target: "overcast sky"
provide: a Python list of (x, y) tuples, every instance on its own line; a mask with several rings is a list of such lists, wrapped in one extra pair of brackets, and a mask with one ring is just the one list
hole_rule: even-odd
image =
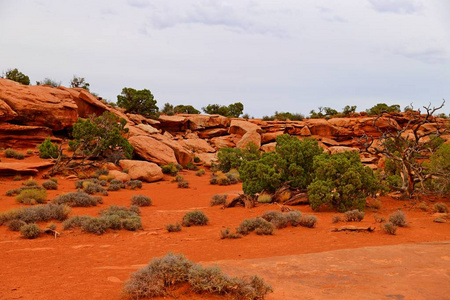
[(271, 115), (275, 111), (286, 111), (306, 114), (320, 106), (329, 106), (339, 110), (346, 105), (357, 105), (359, 112), (377, 103), (400, 104), (402, 108), (412, 102), (416, 107), (430, 103), (437, 105), (446, 97), (445, 113), (450, 113), (450, 0), (246, 0), (226, 1), (204, 0), (127, 0), (120, 1), (0, 0), (0, 72), (14, 67), (30, 76), (32, 83), (48, 77), (68, 85), (74, 74), (83, 77), (90, 83), (92, 91), (109, 100), (116, 101), (123, 87), (151, 90), (160, 108), (165, 103), (194, 105), (198, 109), (212, 103), (227, 104), (240, 101), (251, 116)]

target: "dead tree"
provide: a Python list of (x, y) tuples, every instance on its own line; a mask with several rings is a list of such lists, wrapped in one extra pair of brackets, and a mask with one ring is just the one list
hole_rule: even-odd
[[(385, 112), (380, 113), (373, 121), (373, 127), (377, 129), (381, 135), (378, 139), (378, 143), (373, 143), (377, 140), (372, 136), (365, 135), (361, 138), (366, 152), (377, 155), (382, 155), (391, 160), (399, 171), (402, 179), (402, 183), (400, 187), (391, 186), (391, 188), (401, 192), (404, 196), (412, 198), (416, 184), (420, 184), (423, 187), (424, 182), (436, 174), (425, 172), (424, 167), (422, 162), (435, 152), (440, 143), (439, 141), (442, 134), (448, 131), (448, 128), (442, 127), (433, 115), (445, 105), (445, 99), (439, 107), (423, 106), (426, 114), (421, 114), (420, 109), (416, 111), (409, 110), (406, 114), (408, 120), (405, 125), (399, 126), (393, 115)], [(378, 125), (383, 121), (388, 121), (387, 126), (382, 127)], [(434, 124), (431, 126), (426, 126), (431, 123)]]

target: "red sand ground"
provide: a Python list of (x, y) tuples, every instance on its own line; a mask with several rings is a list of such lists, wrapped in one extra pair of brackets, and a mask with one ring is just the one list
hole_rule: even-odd
[[(291, 270), (291, 277), (285, 276), (293, 256), (301, 262), (303, 257), (308, 264), (303, 265), (311, 274), (331, 265), (325, 257), (335, 255), (337, 259), (332, 265), (343, 263), (342, 253), (333, 250), (348, 249), (345, 254), (354, 262), (371, 264), (364, 256), (379, 252), (369, 248), (365, 254), (350, 249), (368, 247), (450, 241), (450, 223), (442, 224), (434, 223), (432, 213), (413, 208), (409, 201), (400, 201), (381, 196), (382, 208), (376, 212), (368, 210), (363, 221), (352, 225), (378, 227), (374, 233), (332, 232), (333, 228), (345, 225), (345, 223), (332, 224), (331, 220), (335, 212), (312, 212), (308, 206), (291, 207), (305, 214), (315, 214), (318, 218), (318, 225), (314, 229), (289, 227), (278, 231), (272, 236), (258, 236), (254, 234), (235, 240), (223, 240), (218, 236), (221, 229), (237, 227), (244, 219), (258, 216), (267, 210), (279, 210), (278, 205), (268, 204), (249, 209), (240, 207), (224, 209), (209, 205), (212, 194), (227, 193), (230, 199), (241, 192), (242, 185), (214, 186), (209, 184), (210, 172), (198, 178), (192, 171), (181, 171), (181, 175), (190, 182), (190, 189), (181, 189), (167, 177), (165, 181), (144, 184), (142, 190), (123, 190), (109, 193), (102, 205), (90, 208), (73, 208), (71, 215), (97, 215), (99, 210), (113, 204), (129, 207), (132, 194), (149, 195), (154, 203), (151, 207), (143, 207), (141, 215), (144, 229), (137, 232), (121, 231), (112, 231), (100, 236), (81, 232), (80, 229), (63, 231), (59, 223), (57, 229), (63, 233), (57, 239), (47, 234), (35, 240), (25, 240), (16, 232), (8, 231), (5, 226), (0, 226), (0, 299), (119, 299), (123, 283), (132, 272), (145, 265), (153, 258), (163, 255), (171, 251), (184, 254), (193, 261), (208, 264), (218, 264), (233, 275), (256, 273), (262, 275), (268, 283), (274, 284), (275, 292), (266, 299), (298, 299), (298, 291), (292, 283), (302, 277)], [(184, 228), (181, 232), (169, 233), (164, 229), (166, 224), (180, 221), (184, 213), (199, 208), (210, 218), (208, 226)], [(374, 220), (374, 213), (385, 217), (400, 207), (408, 217), (408, 228), (399, 228), (395, 236), (385, 234)], [(4, 195), (6, 190), (21, 186), (21, 181), (13, 181), (10, 177), (0, 179), (0, 211), (20, 207), (13, 198)], [(435, 247), (443, 258), (434, 263), (444, 269), (444, 279), (449, 279), (450, 248), (448, 243), (437, 243)], [(75, 190), (74, 182), (58, 177), (59, 187), (57, 191), (49, 191), (49, 199), (66, 192)], [(335, 299), (337, 295), (317, 292), (302, 281), (306, 299)], [(450, 295), (448, 284), (438, 288), (432, 284), (425, 284), (423, 289)], [(381, 270), (396, 266), (396, 259), (390, 260), (386, 253)], [(183, 294), (179, 299), (220, 299), (216, 297)], [(267, 272), (267, 265), (274, 262), (279, 272)], [(399, 248), (383, 247), (378, 251), (385, 253)], [(382, 296), (369, 293), (367, 299), (378, 299)], [(367, 289), (380, 287), (365, 283), (362, 287)], [(420, 250), (426, 258), (429, 247), (425, 248)], [(317, 261), (308, 256), (314, 253), (318, 254)], [(330, 277), (321, 277), (326, 285)], [(37, 161), (34, 156), (24, 161)], [(400, 298), (394, 293), (387, 298)], [(37, 176), (38, 183), (45, 181)]]

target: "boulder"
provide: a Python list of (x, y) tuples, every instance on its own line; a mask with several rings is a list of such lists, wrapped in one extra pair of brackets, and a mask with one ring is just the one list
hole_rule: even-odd
[(0, 99), (0, 121), (8, 121), (13, 119), (17, 117), (18, 115), (15, 111), (11, 109), (11, 108), (7, 103)]
[(353, 151), (357, 152), (361, 151), (357, 148), (350, 147), (338, 146), (331, 146), (333, 147), (329, 147), (328, 149), (332, 155), (333, 154), (340, 153), (348, 151)]
[(136, 154), (140, 157), (148, 161), (153, 162), (159, 165), (163, 165), (171, 163), (177, 163), (177, 159), (174, 152), (170, 147), (163, 143), (153, 138), (153, 136), (134, 136), (128, 139), (128, 140), (133, 147)]
[(336, 127), (330, 124), (327, 120), (321, 119), (310, 119), (306, 121), (306, 123), (312, 135), (318, 135), (316, 136), (326, 137), (330, 138), (337, 135), (339, 131)]
[(49, 161), (43, 161), (37, 163), (15, 162), (0, 162), (0, 175), (3, 176), (22, 174), (23, 175), (35, 175), (41, 170), (49, 167), (54, 165), (54, 163)]
[(211, 153), (217, 151), (212, 147), (210, 146), (206, 140), (198, 138), (190, 138), (192, 139), (187, 139), (179, 141), (180, 144), (188, 148), (192, 151), (196, 153)]
[(123, 181), (121, 182), (126, 182), (130, 180), (131, 178), (132, 177), (128, 174), (117, 170), (110, 170), (109, 174), (112, 176), (114, 176), (114, 178)]
[(336, 141), (332, 139), (324, 137), (322, 138), (321, 139), (322, 143), (323, 143), (329, 146), (339, 146), (340, 144)]
[(230, 119), (226, 117), (219, 115), (197, 115), (191, 114), (187, 115), (181, 115), (187, 118), (188, 124), (188, 128), (192, 130), (200, 130), (210, 128), (220, 127), (223, 128), (227, 127), (230, 121)]
[(150, 125), (146, 124), (139, 124), (137, 125), (136, 126), (136, 127), (144, 131), (149, 134), (152, 134), (159, 133), (159, 130), (155, 128)]
[(310, 129), (309, 130), (308, 126), (304, 126), (300, 131), (300, 135), (303, 136), (310, 136), (312, 135)]
[(249, 143), (251, 143), (255, 144), (257, 148), (260, 148), (261, 146), (261, 135), (256, 131), (251, 131), (246, 133), (245, 133), (240, 140), (236, 143), (236, 147), (242, 149), (246, 148)]
[(95, 96), (90, 93), (86, 90), (82, 88), (68, 88), (60, 86), (58, 89), (68, 92), (72, 97), (75, 103), (76, 103), (78, 115), (83, 118), (87, 118), (90, 115), (94, 114), (98, 116), (102, 114), (104, 111), (108, 110), (107, 106), (103, 103)]
[(15, 124), (19, 124), (33, 126), (43, 126), (51, 128), (53, 130), (62, 130), (70, 127), (78, 120), (78, 116), (77, 106), (70, 93), (60, 89), (47, 86), (32, 86), (22, 85), (16, 82), (5, 79), (0, 79), (0, 99), (9, 106), (11, 110), (18, 115), (11, 119), (11, 114), (8, 118), (14, 121)]
[(201, 138), (207, 138), (209, 139), (214, 137), (223, 136), (228, 134), (228, 130), (225, 128), (213, 128), (211, 129), (207, 129), (200, 131), (197, 132), (198, 136)]
[(279, 135), (283, 135), (284, 133), (284, 131), (279, 131), (275, 132), (269, 132), (261, 134), (261, 142), (262, 144), (266, 144), (272, 142), (274, 142)]
[(276, 147), (276, 142), (272, 142), (272, 143), (265, 144), (261, 146), (261, 150), (264, 152), (268, 152), (275, 151)]
[(235, 137), (236, 136), (231, 135), (225, 136), (224, 136), (212, 138), (210, 141), (213, 146), (218, 149), (230, 147), (232, 148), (235, 147), (236, 143), (236, 140), (240, 140)]
[(212, 163), (213, 163), (217, 164), (218, 162), (217, 153), (196, 153), (196, 155), (205, 166), (210, 167)]
[(235, 119), (233, 119), (230, 124), (229, 131), (230, 134), (245, 135), (245, 133), (249, 132), (253, 132), (262, 133), (262, 131), (261, 127), (253, 123), (247, 121)]
[(172, 116), (163, 115), (159, 116), (158, 121), (160, 122), (158, 125), (154, 125), (158, 128), (165, 130), (172, 131), (185, 131), (187, 128), (187, 121), (186, 117), (178, 115)]
[(164, 135), (159, 134), (155, 134), (151, 136), (156, 140), (164, 144), (170, 148), (171, 148), (174, 153), (177, 160), (180, 165), (185, 166), (190, 162), (193, 160), (194, 155), (192, 151), (185, 147), (181, 145), (176, 141), (171, 139)]
[(148, 182), (152, 182), (160, 180), (163, 178), (163, 174), (162, 170), (159, 166), (154, 163), (149, 162), (145, 161), (129, 160), (121, 160), (119, 163), (122, 168), (128, 170), (128, 174), (132, 180), (140, 180)]

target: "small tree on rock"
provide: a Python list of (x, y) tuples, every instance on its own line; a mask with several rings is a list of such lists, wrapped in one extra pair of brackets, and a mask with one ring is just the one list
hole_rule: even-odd
[(30, 84), (30, 80), (28, 76), (17, 70), (19, 69), (16, 68), (14, 69), (9, 69), (3, 74), (4, 78), (18, 82), (25, 85), (29, 85)]
[(157, 101), (155, 100), (153, 95), (150, 90), (146, 89), (140, 90), (136, 90), (132, 88), (128, 88), (124, 87), (121, 94), (117, 96), (117, 105), (120, 107), (125, 108), (127, 113), (132, 113), (139, 114), (145, 116), (156, 116), (158, 112), (158, 108), (156, 105)]

